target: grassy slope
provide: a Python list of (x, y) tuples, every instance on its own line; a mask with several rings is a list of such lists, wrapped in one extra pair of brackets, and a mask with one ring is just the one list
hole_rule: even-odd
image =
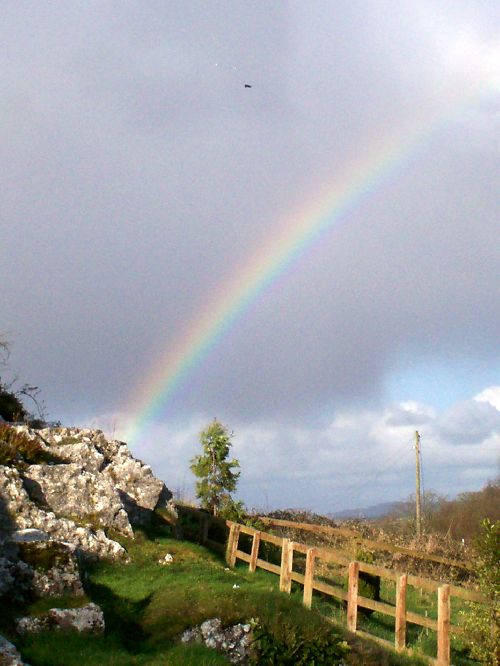
[[(175, 640), (183, 629), (212, 617), (220, 617), (229, 624), (255, 617), (261, 618), (285, 641), (299, 629), (305, 640), (337, 634), (340, 641), (347, 637), (352, 649), (346, 660), (349, 665), (378, 666), (416, 666), (425, 663), (417, 658), (403, 657), (369, 642), (347, 636), (340, 627), (334, 627), (318, 612), (303, 609), (298, 595), (288, 596), (277, 592), (277, 577), (261, 571), (251, 575), (244, 569), (228, 570), (222, 560), (202, 547), (158, 535), (151, 539), (139, 534), (135, 542), (126, 543), (132, 558), (132, 564), (99, 565), (89, 571), (86, 586), (88, 598), (100, 604), (106, 614), (106, 635), (102, 637), (84, 637), (76, 635), (46, 634), (42, 636), (15, 640), (25, 659), (33, 666), (92, 666), (146, 664), (179, 665), (228, 664), (227, 659), (201, 646), (178, 645)], [(174, 563), (168, 566), (159, 566), (156, 561), (167, 552), (173, 553)], [(42, 612), (47, 605), (46, 601), (33, 605), (31, 613)], [(12, 640), (8, 619), (4, 616), (3, 627)], [(60, 600), (63, 607), (67, 600)]]

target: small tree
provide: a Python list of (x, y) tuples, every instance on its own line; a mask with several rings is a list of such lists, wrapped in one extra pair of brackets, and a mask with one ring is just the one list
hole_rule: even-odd
[(202, 506), (207, 509), (215, 516), (219, 515), (222, 501), (227, 502), (231, 492), (235, 491), (240, 472), (236, 471), (240, 466), (238, 460), (234, 459), (230, 461), (227, 460), (231, 444), (232, 433), (229, 433), (226, 427), (215, 419), (200, 434), (200, 442), (203, 449), (203, 453), (194, 457), (191, 461), (190, 469), (200, 479), (196, 484), (197, 497), (201, 500)]

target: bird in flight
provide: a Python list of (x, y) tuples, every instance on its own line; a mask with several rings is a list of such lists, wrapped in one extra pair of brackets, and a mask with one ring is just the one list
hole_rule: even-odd
[(245, 84), (244, 87), (247, 88), (252, 88), (252, 85), (248, 84)]

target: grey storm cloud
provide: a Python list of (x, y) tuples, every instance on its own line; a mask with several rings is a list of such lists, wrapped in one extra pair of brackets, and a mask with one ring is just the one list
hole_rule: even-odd
[[(4, 2), (0, 11), (0, 78), (3, 87), (1, 181), (1, 328), (14, 342), (11, 362), (18, 375), (41, 386), (50, 412), (70, 418), (121, 407), (167, 351), (185, 336), (220, 285), (231, 284), (243, 264), (264, 249), (278, 222), (309, 202), (376, 138), (405, 123), (468, 85), (459, 67), (448, 65), (446, 44), (467, 30), (489, 45), (498, 10), (495, 4), (404, 2), (336, 2), (249, 4), (245, 2), (64, 3)], [(172, 401), (177, 414), (210, 413), (249, 422), (255, 418), (301, 419), (317, 410), (380, 398), (385, 377), (403, 353), (426, 359), (464, 357), (495, 362), (498, 333), (496, 191), (498, 151), (492, 150), (496, 110), (491, 99), (478, 99), (470, 113), (453, 118), (423, 146), (420, 154), (295, 262), (286, 275), (272, 285), (193, 372)]]
[(437, 426), (437, 431), (444, 440), (456, 444), (479, 444), (492, 435), (500, 433), (500, 411), (488, 403), (471, 400), (462, 402), (456, 405), (439, 419)]

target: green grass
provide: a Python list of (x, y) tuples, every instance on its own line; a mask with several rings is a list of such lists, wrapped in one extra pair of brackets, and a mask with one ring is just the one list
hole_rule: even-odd
[[(394, 641), (394, 618), (378, 612), (366, 613), (358, 609), (358, 628), (376, 637), (392, 642)], [(410, 623), (407, 626), (407, 647), (431, 657), (436, 657), (437, 647), (437, 639), (435, 631)], [(431, 619), (437, 619), (437, 593), (429, 593), (408, 585), (407, 592), (407, 606), (408, 610)], [(346, 626), (346, 609), (344, 604), (324, 595), (314, 594), (312, 607), (341, 625)], [(478, 663), (468, 657), (468, 649), (458, 636), (452, 636), (451, 655), (452, 663), (456, 666), (473, 666)], [(395, 605), (395, 595), (396, 587), (394, 582), (387, 580), (383, 580), (381, 586), (381, 601)], [(451, 608), (451, 622), (456, 625), (460, 623), (460, 613), (466, 606), (459, 598), (453, 598)], [(342, 586), (347, 589), (344, 579), (338, 575), (324, 580), (333, 584)], [(297, 594), (302, 594), (302, 587), (297, 589)]]
[[(183, 645), (178, 642), (179, 634), (186, 628), (196, 625), (209, 618), (218, 617), (227, 625), (257, 617), (280, 645), (287, 646), (298, 638), (306, 644), (334, 638), (338, 644), (347, 638), (352, 648), (345, 662), (353, 666), (417, 666), (426, 663), (418, 658), (400, 655), (347, 634), (342, 627), (334, 625), (324, 617), (325, 613), (334, 618), (333, 606), (318, 596), (311, 612), (303, 608), (301, 590), (289, 595), (278, 592), (278, 577), (262, 571), (250, 574), (244, 565), (229, 571), (221, 558), (201, 546), (173, 539), (158, 531), (150, 534), (139, 533), (135, 540), (123, 540), (131, 557), (131, 564), (96, 564), (86, 572), (86, 597), (41, 601), (22, 611), (32, 614), (43, 612), (49, 606), (63, 606), (78, 605), (91, 599), (102, 607), (106, 622), (106, 634), (102, 638), (68, 634), (49, 633), (22, 639), (13, 635), (11, 622), (0, 620), (0, 628), (19, 648), (25, 660), (33, 666), (94, 666), (146, 664), (168, 666), (228, 664), (227, 658), (199, 645)], [(156, 562), (169, 551), (174, 557), (172, 565), (161, 566)]]

